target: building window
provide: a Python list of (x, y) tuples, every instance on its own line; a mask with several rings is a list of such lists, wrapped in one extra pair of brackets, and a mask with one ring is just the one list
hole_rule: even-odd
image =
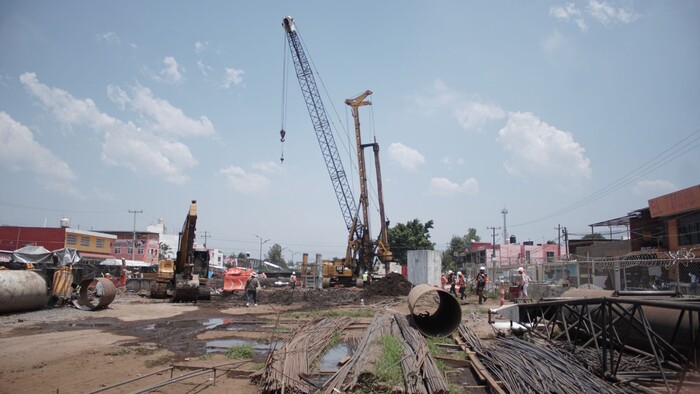
[(80, 238), (80, 245), (85, 247), (89, 247), (90, 245), (90, 241), (89, 237), (84, 237), (84, 236)]
[(114, 252), (116, 254), (121, 254), (121, 248), (119, 247), (115, 247)]
[(66, 243), (70, 245), (76, 245), (77, 243), (77, 239), (76, 235), (72, 234), (68, 234), (67, 236)]
[(678, 240), (679, 246), (697, 245), (700, 244), (700, 213), (690, 215), (681, 217), (677, 219), (678, 227)]
[(138, 248), (137, 250), (137, 254), (139, 255), (143, 255), (144, 253), (144, 249), (142, 248)]
[(546, 258), (547, 262), (553, 262), (554, 260), (554, 252), (550, 251), (547, 251), (546, 254)]
[(104, 240), (102, 239), (96, 239), (96, 247), (99, 248), (104, 248)]
[(133, 248), (129, 248), (128, 247), (127, 252), (129, 255), (133, 254)]
[(529, 264), (531, 260), (531, 253), (530, 251), (526, 251), (525, 253), (526, 255), (525, 259), (527, 264)]

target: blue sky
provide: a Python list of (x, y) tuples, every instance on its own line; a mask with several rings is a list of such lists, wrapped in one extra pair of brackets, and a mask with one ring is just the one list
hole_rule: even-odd
[[(261, 239), (286, 247), (285, 258), (303, 252), (331, 257), (344, 254), (346, 230), (293, 69), (288, 70), (286, 122), (282, 123), (283, 63), (288, 54), (281, 22), (286, 15), (293, 16), (316, 73), (345, 167), (359, 198), (351, 117), (344, 100), (370, 89), (373, 106), (360, 109), (364, 143), (376, 138), (380, 144), (385, 206), (391, 224), (433, 220), (432, 240), (443, 250), (453, 235), (463, 235), (472, 226), (483, 239), (491, 241), (490, 227), (503, 227), (502, 208), (507, 208), (507, 234), (538, 242), (557, 239), (557, 226), (566, 227), (573, 238), (590, 232), (588, 225), (647, 206), (648, 199), (700, 183), (700, 3), (693, 1), (418, 1), (294, 2), (154, 1), (146, 2), (68, 1), (0, 1), (0, 116), (0, 225), (57, 226), (62, 217), (70, 218), (73, 228), (131, 230), (135, 211), (137, 231), (163, 217), (171, 233), (179, 231), (191, 199), (199, 202), (198, 240), (227, 253), (249, 251), (257, 257)], [(373, 206), (372, 232), (376, 236), (378, 219)], [(278, 139), (281, 126), (288, 132), (284, 145)]]

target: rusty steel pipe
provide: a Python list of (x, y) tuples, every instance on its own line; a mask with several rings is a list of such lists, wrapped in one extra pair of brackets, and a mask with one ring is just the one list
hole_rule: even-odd
[[(115, 298), (117, 290), (115, 285), (110, 279), (104, 278), (95, 278), (93, 279), (85, 279), (80, 282), (80, 288), (78, 298), (72, 303), (79, 309), (89, 311), (99, 310), (107, 307)], [(97, 289), (99, 285), (103, 285), (103, 291), (101, 295), (99, 295)]]
[(421, 284), (414, 287), (410, 292), (408, 296), (408, 301), (411, 320), (419, 331), (423, 334), (430, 337), (443, 337), (452, 334), (459, 326), (461, 322), (461, 308), (459, 303), (456, 298), (449, 293), (438, 288), (425, 284)]
[(44, 277), (38, 273), (28, 270), (0, 270), (0, 313), (35, 310), (45, 307), (48, 303), (50, 295), (50, 290)]

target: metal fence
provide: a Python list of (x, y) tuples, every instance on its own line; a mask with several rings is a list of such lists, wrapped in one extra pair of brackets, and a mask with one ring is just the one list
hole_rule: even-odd
[[(700, 258), (695, 256), (700, 250), (694, 249), (674, 252), (652, 253), (637, 252), (626, 255), (606, 258), (589, 258), (578, 256), (571, 256), (566, 260), (505, 267), (488, 267), (490, 281), (487, 290), (498, 291), (502, 282), (507, 289), (517, 284), (520, 280), (517, 269), (522, 266), (532, 280), (530, 288), (532, 294), (530, 298), (539, 298), (543, 296), (556, 296), (571, 288), (577, 288), (582, 286), (612, 290), (628, 291), (641, 290), (664, 290), (677, 291), (684, 295), (700, 296)], [(475, 275), (476, 269), (465, 269), (471, 276)]]

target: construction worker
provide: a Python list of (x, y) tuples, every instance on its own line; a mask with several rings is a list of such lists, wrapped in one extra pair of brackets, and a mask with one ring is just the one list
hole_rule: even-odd
[(249, 307), (251, 303), (255, 306), (257, 306), (257, 291), (261, 286), (256, 273), (252, 272), (245, 285), (247, 302), (246, 303), (246, 307)]
[(518, 270), (520, 278), (520, 290), (518, 298), (521, 299), (528, 299), (528, 295), (527, 290), (529, 284), (530, 278), (524, 271), (524, 267), (519, 267)]
[(485, 287), (488, 282), (488, 276), (485, 271), (486, 269), (483, 265), (479, 270), (479, 272), (475, 279), (475, 283), (476, 291), (478, 298), (478, 303), (481, 304), (487, 299), (483, 294)]
[(443, 273), (441, 276), (441, 289), (444, 290), (445, 290), (445, 286), (447, 282), (447, 279), (445, 274)]
[(448, 273), (447, 280), (447, 284), (451, 285), (450, 286), (449, 292), (455, 296), (456, 297), (457, 295), (455, 289), (455, 276), (452, 270), (449, 270)]
[(295, 272), (292, 272), (292, 274), (290, 278), (290, 281), (291, 289), (294, 290), (296, 285), (297, 279)]
[(464, 276), (461, 272), (458, 272), (457, 285), (459, 288), (460, 299), (464, 300), (466, 288), (466, 282)]
[(369, 276), (367, 271), (364, 271), (362, 276), (363, 284), (363, 288), (366, 287), (366, 286), (368, 282)]

